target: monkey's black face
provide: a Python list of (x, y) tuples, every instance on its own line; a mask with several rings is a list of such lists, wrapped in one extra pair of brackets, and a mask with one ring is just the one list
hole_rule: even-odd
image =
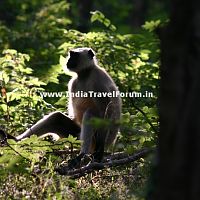
[(70, 55), (69, 59), (67, 63), (67, 68), (73, 71), (73, 70), (77, 70), (75, 69), (79, 66), (78, 65), (80, 58), (79, 52), (70, 51)]
[(93, 51), (89, 48), (76, 48), (78, 49), (71, 50), (70, 49), (67, 63), (67, 67), (68, 69), (77, 73), (78, 73), (85, 69), (94, 65), (94, 56), (95, 56)]

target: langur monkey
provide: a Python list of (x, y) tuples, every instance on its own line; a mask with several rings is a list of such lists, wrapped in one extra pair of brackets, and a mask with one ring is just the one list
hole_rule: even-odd
[[(102, 97), (98, 97), (92, 96), (84, 97), (72, 95), (79, 91), (89, 94), (89, 92), (102, 93), (112, 93), (118, 91), (117, 87), (112, 79), (105, 70), (98, 66), (94, 51), (90, 48), (75, 48), (77, 49), (70, 50), (68, 54), (67, 68), (71, 71), (76, 72), (77, 76), (71, 79), (68, 85), (68, 89), (70, 96), (68, 106), (68, 111), (69, 117), (68, 117), (60, 112), (54, 112), (48, 115), (39, 121), (29, 129), (22, 134), (16, 137), (16, 140), (20, 140), (34, 134), (39, 136), (49, 132), (55, 133), (62, 137), (66, 137), (70, 134), (79, 138), (82, 142), (80, 153), (77, 157), (69, 162), (69, 167), (72, 168), (76, 167), (84, 156), (92, 153), (94, 161), (101, 162), (102, 158), (103, 158), (104, 148), (112, 144), (116, 137), (119, 127), (119, 123), (115, 123), (120, 120), (121, 110), (121, 97), (109, 95)], [(95, 127), (89, 121), (94, 118), (98, 118), (108, 120), (110, 121), (110, 126)]]

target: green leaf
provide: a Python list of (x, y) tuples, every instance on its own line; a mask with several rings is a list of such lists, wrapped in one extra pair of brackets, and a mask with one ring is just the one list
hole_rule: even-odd
[(61, 55), (60, 54), (59, 63), (63, 68), (65, 72), (66, 69), (67, 59)]
[(5, 104), (0, 104), (0, 106), (4, 113), (5, 112), (7, 111), (7, 105)]
[[(16, 100), (20, 99), (21, 95), (17, 93), (16, 94), (14, 90), (14, 92), (12, 91), (13, 92), (8, 92), (7, 95), (7, 101), (10, 102), (16, 99)], [(17, 88), (16, 90), (18, 90)]]
[(110, 20), (108, 19), (104, 19), (103, 24), (104, 22), (104, 25), (108, 27), (110, 24)]
[(17, 51), (13, 49), (7, 49), (5, 50), (1, 53), (6, 54), (16, 55), (17, 53)]
[(92, 23), (96, 21), (98, 21), (103, 24), (107, 27), (112, 31), (115, 31), (116, 29), (116, 27), (110, 23), (112, 22), (107, 18), (105, 16), (102, 12), (98, 11), (93, 11), (89, 13), (91, 13), (91, 19), (90, 19)]
[(151, 32), (155, 30), (161, 23), (161, 21), (159, 20), (153, 21), (153, 20), (149, 22), (147, 20), (145, 23), (142, 27), (147, 30)]
[(91, 18), (91, 22), (93, 22), (99, 19), (99, 15), (98, 14), (94, 12), (89, 12), (92, 14)]

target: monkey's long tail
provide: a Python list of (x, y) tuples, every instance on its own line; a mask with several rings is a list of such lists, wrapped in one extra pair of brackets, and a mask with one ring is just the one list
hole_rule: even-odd
[(40, 120), (30, 128), (28, 129), (23, 133), (15, 137), (9, 134), (5, 133), (5, 131), (1, 130), (0, 131), (0, 140), (14, 139), (15, 141), (19, 141), (25, 138), (29, 137), (34, 134), (38, 136), (40, 136), (44, 135), (48, 133), (53, 133), (57, 135), (62, 138), (65, 138), (69, 136), (69, 134), (73, 135), (73, 136), (78, 138), (81, 129), (79, 125), (78, 125), (72, 120), (67, 116), (60, 112), (56, 111), (56, 112), (51, 113)]

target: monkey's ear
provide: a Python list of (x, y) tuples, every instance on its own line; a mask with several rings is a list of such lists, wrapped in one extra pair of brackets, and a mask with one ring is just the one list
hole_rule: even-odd
[(89, 58), (91, 58), (92, 59), (95, 55), (92, 49), (89, 49), (88, 54)]
[(69, 53), (71, 55), (75, 54), (76, 53), (72, 50), (70, 50)]

